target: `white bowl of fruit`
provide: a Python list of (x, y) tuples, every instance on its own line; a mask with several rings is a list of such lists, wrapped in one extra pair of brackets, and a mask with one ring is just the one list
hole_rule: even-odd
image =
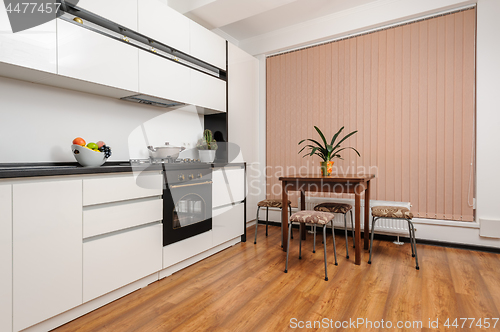
[(102, 141), (95, 143), (86, 143), (84, 139), (79, 137), (74, 139), (71, 147), (75, 158), (79, 164), (85, 167), (96, 167), (100, 166), (105, 163), (107, 159), (111, 156), (111, 149)]

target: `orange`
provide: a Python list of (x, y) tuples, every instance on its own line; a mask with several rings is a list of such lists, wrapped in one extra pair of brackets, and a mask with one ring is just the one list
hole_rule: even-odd
[(84, 139), (80, 137), (78, 137), (73, 140), (73, 144), (83, 146), (87, 145), (86, 144), (86, 143)]

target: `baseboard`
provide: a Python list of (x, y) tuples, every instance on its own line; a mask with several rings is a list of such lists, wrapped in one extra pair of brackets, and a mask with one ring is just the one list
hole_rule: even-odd
[[(495, 253), (500, 253), (500, 247), (491, 246), (477, 245), (472, 244), (443, 241), (418, 238), (417, 236), (417, 244), (421, 244), (453, 248), (469, 250), (486, 252)], [(386, 234), (379, 234), (375, 233), (374, 238), (378, 240), (387, 241), (393, 242), (397, 238), (397, 234), (392, 235)], [(345, 235), (344, 229), (335, 228), (334, 233), (343, 236)], [(269, 221), (268, 226), (281, 227), (281, 223), (273, 221)], [(409, 242), (409, 238), (405, 236), (399, 235), (399, 240), (402, 242)], [(265, 226), (265, 221), (260, 220), (259, 225)], [(316, 232), (320, 233), (322, 232), (321, 228), (317, 228)], [(293, 225), (294, 229), (298, 230), (299, 226), (297, 225)], [(308, 232), (312, 231), (312, 227), (308, 226)], [(363, 238), (365, 232), (361, 231), (361, 237)], [(348, 227), (348, 235), (351, 235), (351, 231)], [(255, 221), (252, 222), (253, 226), (255, 226)]]

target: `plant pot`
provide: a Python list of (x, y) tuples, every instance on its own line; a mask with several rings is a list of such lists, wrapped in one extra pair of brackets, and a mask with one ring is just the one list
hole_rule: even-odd
[(210, 163), (211, 163), (214, 161), (216, 153), (216, 150), (199, 150), (199, 158), (201, 162)]
[(328, 176), (332, 174), (332, 169), (334, 162), (332, 161), (325, 161), (327, 162), (322, 162), (320, 163), (321, 171), (322, 176)]

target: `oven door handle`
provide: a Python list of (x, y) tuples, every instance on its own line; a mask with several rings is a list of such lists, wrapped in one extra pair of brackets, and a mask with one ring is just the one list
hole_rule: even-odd
[(172, 189), (186, 187), (202, 185), (208, 184), (212, 184), (212, 181), (208, 181), (200, 183), (195, 183), (180, 185), (173, 185), (169, 187)]

